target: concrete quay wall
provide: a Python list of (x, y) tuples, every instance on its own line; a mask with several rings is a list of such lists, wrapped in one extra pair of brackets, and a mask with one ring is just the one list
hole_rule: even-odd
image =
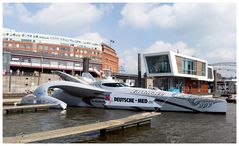
[(42, 74), (39, 76), (21, 76), (11, 75), (13, 76), (8, 75), (4, 75), (3, 78), (3, 93), (26, 93), (30, 91), (34, 91), (40, 84), (51, 81), (60, 80), (60, 78), (58, 75), (52, 74)]

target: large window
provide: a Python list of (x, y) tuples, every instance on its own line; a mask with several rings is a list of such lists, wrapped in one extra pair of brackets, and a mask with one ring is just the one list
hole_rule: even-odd
[(103, 83), (102, 85), (109, 87), (127, 87), (127, 85), (123, 83)]
[(50, 63), (50, 65), (54, 67), (58, 67), (58, 62), (54, 60), (51, 60)]
[(59, 62), (59, 66), (62, 67), (66, 67), (67, 63), (66, 61), (57, 61)]
[(48, 59), (43, 59), (42, 64), (43, 65), (50, 65), (50, 60)]
[(31, 58), (31, 62), (34, 63), (40, 64), (41, 60), (38, 58)]
[(12, 56), (11, 58), (11, 62), (21, 62), (21, 57), (19, 56)]
[(29, 57), (23, 57), (22, 60), (22, 62), (27, 63), (31, 63), (31, 58)]
[(43, 46), (43, 49), (46, 51), (48, 51), (48, 46)]
[(149, 73), (169, 73), (171, 72), (170, 65), (168, 57), (168, 55), (162, 55), (160, 56), (152, 56), (146, 57), (147, 66), (148, 66)]
[(73, 67), (74, 66), (74, 62), (67, 62), (67, 67)]
[(74, 64), (75, 67), (82, 67), (84, 65), (82, 63), (76, 62)]
[(182, 70), (183, 74), (197, 75), (196, 74), (197, 70), (195, 69), (197, 68), (196, 64), (197, 64), (195, 60), (187, 59), (188, 58), (183, 58), (182, 61)]
[(213, 72), (211, 68), (208, 68), (208, 77), (209, 79), (213, 79)]
[(41, 46), (40, 44), (38, 47), (39, 50), (42, 50), (43, 48), (42, 44)]

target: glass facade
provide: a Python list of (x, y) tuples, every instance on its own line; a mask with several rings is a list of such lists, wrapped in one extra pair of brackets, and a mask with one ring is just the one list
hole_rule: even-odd
[(31, 58), (31, 62), (34, 63), (40, 64), (41, 62), (42, 61), (38, 58)]
[(213, 72), (211, 68), (208, 68), (208, 77), (209, 79), (213, 79)]
[(58, 68), (58, 61), (53, 60), (55, 61), (51, 60), (50, 63), (51, 66), (57, 66)]
[(75, 62), (74, 65), (76, 67), (83, 67), (83, 64), (78, 62)]
[(11, 62), (21, 62), (21, 57), (19, 56), (12, 56), (11, 58)]
[(67, 67), (74, 67), (74, 62), (67, 62)]
[(169, 79), (168, 77), (168, 89), (167, 90), (173, 89), (177, 89), (181, 90), (182, 87), (185, 86), (185, 78), (174, 77), (170, 77)]
[(22, 62), (27, 63), (31, 63), (31, 58), (29, 57), (22, 57)]
[(168, 55), (161, 55), (159, 56), (154, 56), (146, 57), (146, 60), (148, 68), (149, 73), (171, 73), (171, 71)]
[(59, 65), (59, 67), (66, 67), (67, 63), (66, 61), (57, 61)]
[(197, 71), (196, 68), (197, 70), (197, 62), (194, 60), (189, 59), (185, 58), (182, 58), (182, 73), (185, 74), (196, 75)]
[(202, 76), (206, 76), (206, 63), (202, 63)]
[(50, 65), (50, 60), (48, 59), (43, 59), (42, 64), (43, 65)]

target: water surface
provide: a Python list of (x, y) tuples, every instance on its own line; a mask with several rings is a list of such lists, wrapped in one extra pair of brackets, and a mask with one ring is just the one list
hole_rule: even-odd
[[(78, 135), (42, 141), (40, 142), (49, 143), (53, 142), (62, 143), (76, 142), (83, 143), (81, 142), (88, 143), (236, 143), (236, 104), (228, 103), (228, 109), (227, 114), (214, 114), (194, 113), (172, 112), (162, 112), (162, 114), (152, 119), (151, 125), (145, 125), (138, 127), (127, 128), (127, 129), (108, 132), (105, 136), (100, 136), (98, 132), (87, 133), (82, 135)], [(55, 110), (43, 111), (34, 113), (28, 112), (24, 113), (4, 115), (3, 118), (3, 136), (13, 136), (38, 132), (43, 131), (87, 124), (124, 117), (130, 115), (140, 113), (140, 111), (120, 110), (115, 110), (91, 108), (69, 107), (65, 111)]]

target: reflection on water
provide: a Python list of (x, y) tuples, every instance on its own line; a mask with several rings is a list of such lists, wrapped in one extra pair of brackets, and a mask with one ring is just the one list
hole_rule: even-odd
[[(98, 132), (88, 133), (82, 135), (78, 135), (43, 141), (41, 142), (54, 142), (61, 143), (76, 142), (99, 143), (104, 143), (108, 142), (113, 143), (236, 143), (236, 104), (228, 104), (228, 111), (226, 115), (214, 114), (188, 113), (164, 112), (159, 116), (153, 118), (151, 125), (145, 125), (138, 127), (134, 127), (123, 130), (112, 131), (101, 137)], [(12, 136), (32, 133), (49, 130), (81, 125), (103, 121), (119, 118), (138, 113), (141, 111), (117, 110), (111, 110), (91, 108), (69, 107), (66, 111), (52, 110), (33, 113), (15, 114), (3, 115), (3, 136)]]

